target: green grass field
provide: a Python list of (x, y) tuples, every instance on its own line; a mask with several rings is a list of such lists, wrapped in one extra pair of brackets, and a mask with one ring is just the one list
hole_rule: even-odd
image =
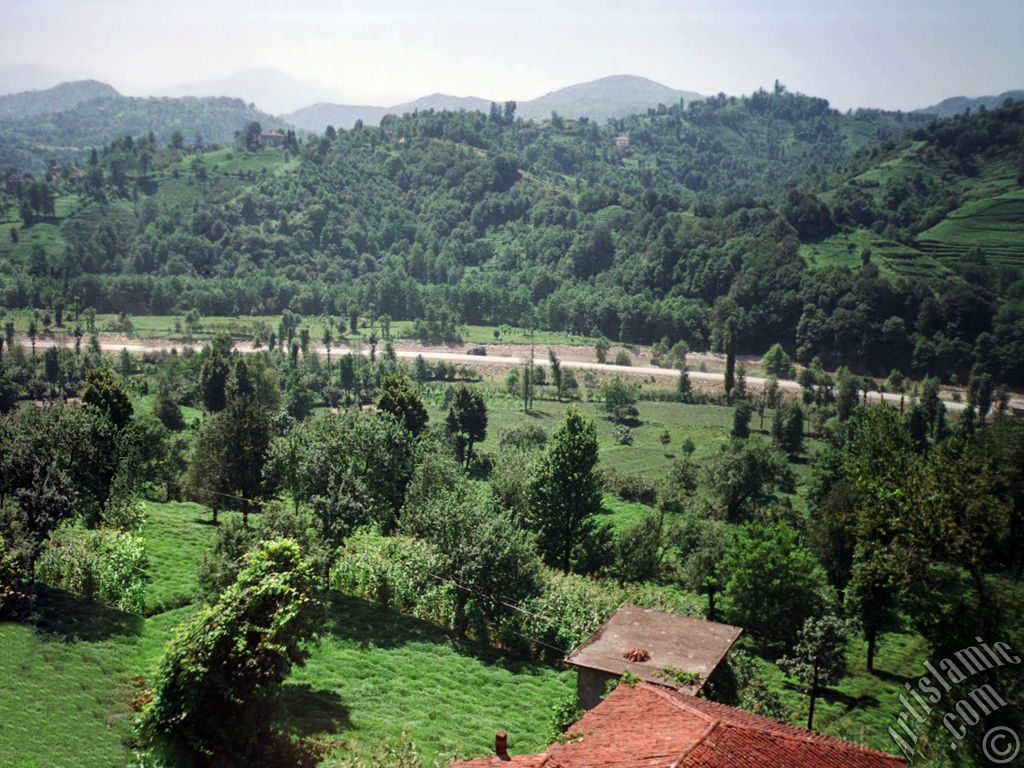
[[(369, 755), (383, 742), (408, 736), (416, 744), (427, 765), (444, 765), (451, 756), (485, 753), (497, 730), (506, 729), (516, 750), (540, 750), (549, 740), (548, 712), (575, 684), (570, 672), (542, 664), (515, 661), (459, 640), (439, 627), (340, 593), (331, 593), (328, 624), (306, 667), (296, 671), (286, 686), (284, 697), (290, 731), (308, 735), (325, 733), (343, 740), (345, 745), (326, 766), (350, 753)], [(136, 689), (131, 680), (136, 675), (151, 676), (175, 627), (192, 615), (197, 566), (214, 533), (208, 510), (193, 504), (147, 502), (147, 520), (142, 531), (147, 543), (148, 571), (147, 618), (133, 616), (44, 587), (32, 623), (0, 623), (0, 766), (15, 768), (107, 768), (137, 764), (130, 747), (130, 704)]]
[[(866, 672), (866, 644), (860, 637), (852, 638), (848, 646), (849, 673), (838, 684), (826, 688), (816, 703), (815, 730), (889, 752), (899, 752), (888, 733), (888, 728), (895, 723), (902, 706), (898, 698), (905, 682), (915, 679), (924, 672), (924, 663), (928, 658), (928, 646), (920, 636), (906, 632), (891, 632), (881, 636), (875, 659), (876, 674)], [(808, 699), (800, 685), (780, 672), (775, 665), (762, 659), (756, 661), (770, 687), (779, 693), (785, 707), (792, 713), (791, 722), (802, 727), (806, 726)]]

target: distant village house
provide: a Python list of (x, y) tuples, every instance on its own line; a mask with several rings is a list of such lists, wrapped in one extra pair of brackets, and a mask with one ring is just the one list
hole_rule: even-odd
[(261, 147), (266, 148), (284, 146), (286, 142), (286, 138), (285, 134), (279, 131), (271, 130), (261, 132), (259, 139)]

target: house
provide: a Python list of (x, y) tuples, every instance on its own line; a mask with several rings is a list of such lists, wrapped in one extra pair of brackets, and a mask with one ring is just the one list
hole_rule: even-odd
[(906, 764), (902, 758), (782, 723), (715, 702), (641, 682), (633, 686), (623, 683), (584, 716), (543, 753), (528, 755), (509, 755), (507, 734), (497, 734), (494, 755), (452, 763), (450, 768), (497, 768), (502, 765), (523, 768), (803, 768), (899, 768)]
[(286, 141), (286, 136), (281, 131), (269, 130), (267, 131), (262, 131), (259, 138), (260, 144), (263, 148), (283, 146)]
[(613, 138), (612, 142), (615, 148), (621, 150), (629, 149), (630, 145), (630, 138), (625, 135), (618, 135)]
[(577, 669), (577, 688), (580, 706), (587, 710), (599, 703), (610, 680), (620, 678), (627, 673), (647, 682), (677, 690), (692, 696), (698, 693), (742, 633), (741, 628), (672, 613), (628, 605), (624, 605), (564, 660)]

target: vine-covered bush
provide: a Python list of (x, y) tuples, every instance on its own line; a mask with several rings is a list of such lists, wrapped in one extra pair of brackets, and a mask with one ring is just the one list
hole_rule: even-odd
[(87, 530), (69, 527), (58, 530), (50, 539), (36, 564), (36, 578), (50, 585), (91, 599), (95, 599), (123, 611), (143, 613), (145, 598), (145, 559), (144, 542), (140, 537), (127, 533), (106, 529)]

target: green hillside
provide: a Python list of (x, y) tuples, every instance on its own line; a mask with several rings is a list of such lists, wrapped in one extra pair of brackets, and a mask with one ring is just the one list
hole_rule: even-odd
[(944, 219), (933, 227), (917, 235), (916, 242), (921, 250), (942, 259), (956, 261), (979, 249), (990, 262), (1019, 270), (1024, 268), (1024, 190), (1017, 189), (1006, 193), (973, 201), (948, 213)]
[[(975, 360), (978, 336), (992, 332), (1011, 342), (988, 361), (999, 381), (1024, 381), (1024, 363), (1010, 351), (1023, 336), (1014, 285), (1020, 280), (1018, 213), (1024, 104), (939, 122), (873, 110), (839, 114), (823, 100), (788, 93), (780, 85), (777, 92), (664, 107), (599, 126), (589, 121), (523, 122), (509, 112), (419, 113), (385, 119), (383, 126), (311, 136), (288, 147), (260, 148), (256, 139), (211, 151), (165, 147), (146, 138), (113, 141), (77, 176), (14, 184), (14, 194), (1, 197), (0, 302), (10, 307), (87, 305), (103, 313), (271, 316), (286, 308), (304, 315), (368, 314), (416, 323), (423, 340), (452, 340), (456, 324), (531, 326), (558, 333), (720, 351), (729, 330), (740, 352), (760, 355), (777, 341), (805, 364), (817, 356), (830, 366), (850, 365), (879, 376), (897, 368), (918, 375), (967, 376)], [(629, 136), (629, 147), (615, 147), (614, 136)], [(53, 199), (70, 201), (60, 210), (46, 207)]]
[(101, 147), (127, 135), (138, 137), (152, 132), (161, 144), (169, 143), (176, 132), (189, 144), (223, 145), (233, 143), (236, 134), (254, 121), (267, 128), (285, 127), (281, 120), (253, 109), (241, 100), (233, 98), (142, 98), (122, 96), (109, 85), (92, 81), (61, 84), (50, 89), (0, 97), (0, 169), (5, 171), (10, 168), (38, 173), (46, 169), (48, 162), (81, 162), (93, 147)]

